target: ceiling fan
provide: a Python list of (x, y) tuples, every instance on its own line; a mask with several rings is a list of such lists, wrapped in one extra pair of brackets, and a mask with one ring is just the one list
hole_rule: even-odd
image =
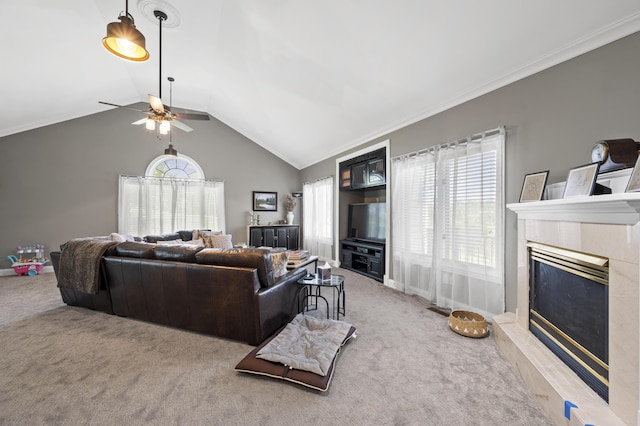
[(136, 121), (130, 124), (137, 125), (145, 123), (147, 129), (154, 130), (158, 121), (159, 133), (164, 134), (169, 133), (172, 124), (179, 129), (188, 132), (193, 131), (192, 128), (177, 119), (194, 120), (209, 120), (209, 114), (183, 113), (176, 113), (171, 110), (172, 84), (175, 80), (172, 76), (167, 78), (170, 83), (170, 107), (165, 106), (161, 100), (162, 94), (162, 22), (167, 19), (167, 14), (159, 10), (155, 10), (154, 15), (159, 22), (159, 97), (148, 94), (149, 106), (148, 110), (143, 110), (101, 101), (99, 103), (121, 108), (125, 108), (144, 113), (147, 117)]

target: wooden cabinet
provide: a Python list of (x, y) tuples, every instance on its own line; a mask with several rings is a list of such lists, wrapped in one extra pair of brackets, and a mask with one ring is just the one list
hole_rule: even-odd
[(383, 281), (385, 266), (385, 244), (365, 243), (349, 240), (343, 240), (341, 243), (341, 267), (366, 275), (379, 281)]
[(299, 225), (261, 225), (259, 226), (248, 226), (248, 238), (250, 246), (258, 247), (262, 246), (273, 247), (281, 247), (290, 250), (299, 250)]
[(367, 154), (344, 162), (340, 164), (340, 190), (354, 190), (382, 186), (386, 184), (386, 170), (385, 172), (386, 157), (385, 150), (381, 149)]

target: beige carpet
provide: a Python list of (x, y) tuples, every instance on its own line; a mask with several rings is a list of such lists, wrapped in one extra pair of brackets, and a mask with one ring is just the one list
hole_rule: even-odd
[(491, 337), (477, 340), (460, 336), (448, 330), (446, 318), (430, 310), (424, 301), (391, 290), (372, 280), (349, 271), (338, 269), (346, 278), (346, 320), (358, 328), (358, 337), (344, 348), (337, 361), (335, 374), (328, 392), (321, 393), (282, 381), (234, 372), (234, 366), (253, 348), (248, 345), (63, 305), (52, 273), (31, 277), (0, 277), (0, 425), (153, 424), (287, 425), (291, 424), (464, 425), (551, 425), (550, 420), (496, 347)]

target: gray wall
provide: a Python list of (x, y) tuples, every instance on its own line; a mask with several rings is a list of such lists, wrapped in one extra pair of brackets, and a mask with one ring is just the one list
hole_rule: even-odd
[[(625, 38), (429, 118), (371, 141), (357, 148), (390, 139), (390, 154), (394, 156), (453, 140), (502, 125), (507, 127), (507, 202), (517, 202), (525, 173), (550, 170), (550, 183), (564, 180), (570, 168), (590, 162), (590, 150), (597, 140), (629, 137), (640, 140), (640, 57), (640, 33)], [(0, 268), (10, 267), (6, 255), (14, 253), (16, 245), (42, 242), (49, 250), (74, 237), (106, 234), (116, 230), (117, 178), (119, 174), (143, 174), (148, 163), (166, 147), (167, 141), (154, 140), (142, 127), (134, 127), (127, 124), (139, 117), (130, 111), (118, 109), (71, 121), (1, 138), (0, 195), (3, 201), (0, 207)], [(196, 130), (189, 134), (176, 131), (173, 144), (179, 151), (197, 160), (203, 168), (207, 177), (225, 179), (227, 230), (236, 242), (245, 241), (246, 216), (251, 207), (251, 190), (277, 191), (280, 198), (279, 212), (262, 215), (262, 223), (284, 219), (282, 200), (287, 193), (301, 189), (303, 182), (335, 174), (335, 158), (327, 159), (300, 172), (218, 121), (208, 122), (188, 122)], [(506, 262), (507, 310), (515, 310), (516, 274), (516, 216), (507, 211)], [(299, 223), (299, 209), (294, 222)]]
[[(114, 109), (109, 111), (0, 138), (0, 199), (0, 269), (10, 268), (7, 255), (14, 254), (18, 245), (41, 243), (45, 245), (47, 253), (72, 238), (96, 235), (106, 235), (117, 230), (117, 201), (118, 179), (119, 174), (144, 175), (147, 165), (168, 146), (168, 136), (160, 140), (141, 126), (132, 126), (128, 124), (141, 117), (139, 113), (125, 109)], [(246, 229), (248, 214), (252, 207), (252, 191), (278, 191), (278, 212), (261, 213), (261, 223), (275, 222), (285, 218), (284, 199), (286, 195), (301, 188), (298, 170), (217, 120), (187, 122), (195, 131), (188, 133), (174, 130), (173, 141), (178, 152), (195, 159), (203, 169), (206, 177), (225, 180), (226, 232), (233, 234), (233, 242), (247, 242)], [(294, 223), (299, 223), (299, 205), (296, 217)]]
[[(395, 156), (453, 140), (503, 125), (507, 127), (506, 158), (506, 203), (517, 202), (525, 173), (550, 170), (549, 183), (564, 181), (570, 168), (591, 162), (591, 149), (597, 140), (630, 137), (640, 141), (640, 33), (630, 36), (514, 83), (439, 114), (376, 139), (359, 147), (389, 139), (391, 155)], [(506, 237), (506, 307), (514, 312), (516, 304), (516, 246), (517, 230), (516, 215), (507, 210)], [(335, 157), (302, 170), (302, 180), (306, 181), (329, 175), (335, 175)]]

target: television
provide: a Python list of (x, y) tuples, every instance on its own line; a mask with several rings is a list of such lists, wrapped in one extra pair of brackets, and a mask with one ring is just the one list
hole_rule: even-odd
[(358, 203), (349, 205), (348, 226), (348, 233), (347, 238), (354, 240), (370, 241), (375, 242), (385, 242), (386, 234), (386, 202), (379, 202), (377, 203)]

